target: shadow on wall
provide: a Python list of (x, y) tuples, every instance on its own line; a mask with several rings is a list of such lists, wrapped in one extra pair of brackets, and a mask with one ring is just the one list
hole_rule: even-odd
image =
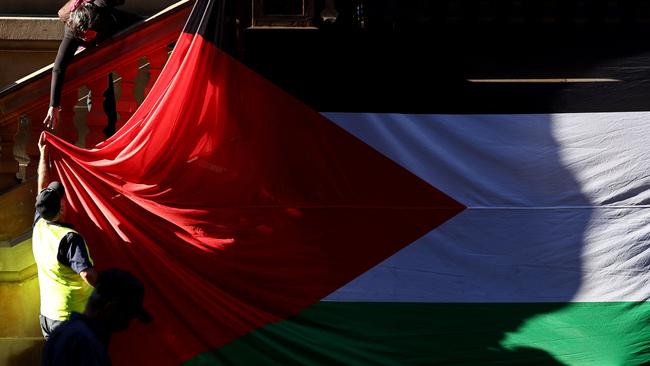
[(646, 111), (650, 110), (650, 103), (648, 99), (650, 92), (650, 52), (639, 48), (646, 44), (640, 41), (636, 49), (630, 50), (623, 54), (614, 53), (598, 58), (596, 64), (586, 68), (587, 72), (586, 77), (599, 78), (607, 78), (616, 81), (600, 83), (585, 83), (569, 84), (557, 95), (555, 103), (562, 110), (583, 112)]
[[(544, 342), (545, 334), (553, 334), (553, 327), (530, 331), (516, 343), (504, 343), (509, 333), (515, 332), (528, 320), (563, 309), (574, 297), (581, 284), (582, 254), (586, 229), (593, 213), (587, 209), (569, 209), (575, 207), (588, 208), (590, 204), (574, 174), (566, 168), (564, 141), (558, 141), (557, 122), (549, 115), (425, 115), (337, 114), (326, 114), (349, 131), (423, 179), (468, 207), (465, 211), (340, 290), (332, 296), (333, 301), (351, 299), (347, 306), (362, 302), (376, 306), (377, 294), (383, 294), (380, 327), (369, 334), (381, 334), (381, 328), (389, 338), (391, 326), (404, 333), (392, 351), (418, 364), (450, 364), (495, 362), (537, 364), (561, 364), (546, 350), (554, 348)], [(413, 339), (423, 347), (412, 349), (404, 339)], [(353, 324), (364, 317), (351, 316), (346, 322)], [(330, 308), (334, 303), (321, 304)]]
[[(33, 338), (27, 347), (16, 353), (9, 356), (7, 366), (39, 366), (41, 363), (41, 356), (44, 343), (44, 339)], [(23, 342), (27, 342), (27, 340), (23, 340)]]

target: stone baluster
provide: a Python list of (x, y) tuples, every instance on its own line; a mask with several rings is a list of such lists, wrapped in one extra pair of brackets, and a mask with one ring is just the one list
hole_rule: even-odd
[[(40, 153), (37, 144), (44, 127), (42, 122), (47, 112), (47, 104), (43, 104), (35, 108), (27, 111), (20, 116), (18, 127), (15, 137), (16, 144), (21, 146), (15, 147), (13, 152), (15, 160), (19, 162), (19, 167), (25, 169), (23, 181), (24, 181), (36, 176), (37, 172), (36, 173)], [(21, 139), (25, 139), (24, 149), (23, 150)], [(27, 127), (27, 130), (22, 131), (20, 130)], [(61, 120), (58, 124), (61, 125)]]
[(69, 92), (61, 96), (61, 105), (60, 120), (58, 124), (55, 128), (55, 134), (58, 136), (71, 143), (75, 143), (78, 139), (77, 131), (73, 122), (77, 106), (79, 102), (78, 94), (75, 92)]
[(3, 127), (0, 131), (0, 191), (6, 190), (17, 183), (16, 178), (16, 174), (18, 171), (18, 164), (13, 155), (14, 141), (14, 137), (16, 134), (18, 123), (13, 123)]
[(13, 154), (15, 159), (18, 163), (19, 169), (15, 176), (17, 181), (24, 182), (28, 177), (27, 168), (31, 160), (29, 155), (28, 148), (32, 141), (31, 135), (32, 129), (32, 123), (30, 117), (23, 115), (19, 118), (18, 129), (14, 138)]
[(151, 77), (150, 70), (150, 63), (146, 57), (140, 57), (138, 64), (138, 73), (134, 81), (134, 89), (133, 94), (135, 99), (138, 106), (141, 105), (145, 98), (147, 93), (146, 89), (148, 84)]
[(159, 76), (173, 48), (173, 45), (170, 45), (166, 48), (161, 48), (147, 55), (146, 56), (149, 62), (148, 73), (149, 71), (149, 77), (148, 82), (145, 88), (145, 96), (147, 95), (153, 86), (153, 85)]
[(107, 138), (104, 132), (104, 130), (109, 122), (103, 107), (104, 98), (105, 98), (104, 94), (108, 86), (109, 76), (105, 75), (102, 77), (86, 84), (90, 91), (89, 96), (89, 110), (86, 117), (86, 124), (89, 130), (86, 139), (86, 143), (84, 147), (91, 147)]
[(118, 119), (119, 117), (117, 111), (117, 95), (116, 97), (114, 78), (117, 76), (115, 72), (111, 72), (108, 76), (108, 81), (107, 88), (104, 93), (103, 109), (106, 115), (107, 119), (107, 124), (103, 131), (106, 138), (110, 137), (116, 132)]
[(74, 109), (74, 126), (77, 132), (77, 139), (75, 145), (79, 147), (86, 147), (86, 138), (89, 132), (89, 129), (87, 125), (87, 121), (89, 109), (89, 104), (90, 90), (85, 86), (81, 86), (78, 91), (78, 102)]
[(114, 71), (114, 74), (117, 75), (115, 84), (115, 93), (118, 118), (116, 130), (120, 128), (133, 114), (137, 110), (138, 104), (134, 95), (134, 91), (135, 81), (139, 72), (139, 64), (134, 62), (123, 66)]

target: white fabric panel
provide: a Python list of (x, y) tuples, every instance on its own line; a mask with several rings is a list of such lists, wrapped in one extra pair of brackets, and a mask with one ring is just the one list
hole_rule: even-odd
[(326, 116), (370, 145), (468, 207), (465, 211), (329, 296), (325, 300), (344, 301), (515, 302), (614, 301), (645, 301), (650, 295), (650, 210), (647, 205), (650, 192), (650, 171), (647, 158), (650, 151), (650, 113), (608, 113), (533, 115), (427, 115), (326, 113)]
[(520, 115), (429, 115), (324, 113), (328, 118), (439, 189), (449, 194), (467, 206), (500, 206), (547, 207), (610, 204), (628, 205), (650, 203), (650, 170), (647, 163), (650, 152), (650, 113), (644, 112), (621, 113), (540, 114)]

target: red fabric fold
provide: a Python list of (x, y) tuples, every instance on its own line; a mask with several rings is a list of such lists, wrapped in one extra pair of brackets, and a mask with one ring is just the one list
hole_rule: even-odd
[(462, 210), (462, 206), (380, 154), (283, 91), (235, 61), (199, 35), (184, 33), (156, 84), (139, 109), (117, 134), (91, 149), (82, 149), (48, 133), (56, 174), (67, 188), (68, 218), (84, 235), (99, 269), (116, 266), (134, 272), (146, 285), (145, 304), (155, 318), (152, 324), (145, 326), (135, 323), (130, 330), (116, 336), (110, 348), (115, 365), (175, 365), (228, 342), (266, 324), (295, 315)]

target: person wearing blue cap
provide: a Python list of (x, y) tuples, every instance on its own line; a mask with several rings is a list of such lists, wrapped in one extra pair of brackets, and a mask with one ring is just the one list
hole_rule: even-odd
[(63, 185), (58, 181), (49, 182), (48, 153), (48, 147), (44, 143), (42, 134), (38, 144), (40, 155), (38, 170), (38, 193), (35, 206), (36, 210), (32, 236), (32, 247), (35, 260), (37, 266), (40, 292), (40, 324), (43, 335), (47, 340), (53, 330), (70, 317), (73, 312), (83, 312), (97, 277), (94, 265), (84, 238), (71, 225), (64, 223), (65, 209), (65, 190)]

